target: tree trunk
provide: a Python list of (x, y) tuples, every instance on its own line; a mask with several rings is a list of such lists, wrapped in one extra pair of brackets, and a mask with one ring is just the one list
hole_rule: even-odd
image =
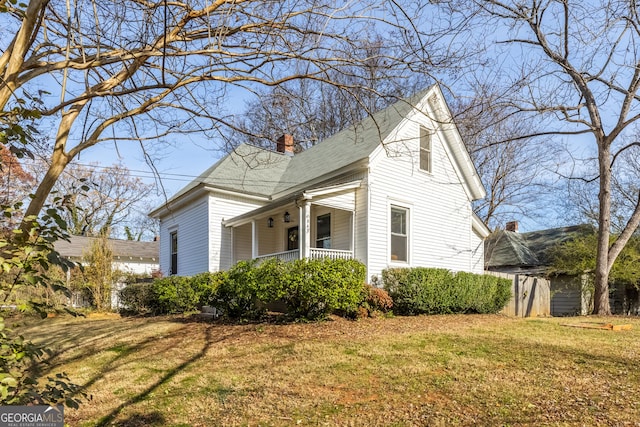
[(50, 0), (31, 0), (24, 14), (22, 24), (9, 48), (3, 54), (0, 58), (0, 74), (2, 77), (2, 81), (0, 85), (0, 109), (4, 110), (10, 98), (15, 95), (15, 91), (18, 86), (18, 80), (25, 57), (29, 51), (34, 39), (33, 34), (42, 16), (43, 12)]
[(611, 219), (610, 220), (611, 200), (611, 184), (610, 151), (607, 141), (598, 141), (599, 170), (600, 174), (599, 187), (599, 200), (598, 235), (595, 278), (594, 301), (594, 306), (593, 313), (600, 315), (610, 315), (611, 311), (609, 301), (609, 274), (611, 267), (609, 260), (609, 246)]
[(47, 172), (40, 182), (29, 204), (25, 213), (25, 218), (32, 216), (38, 216), (46, 202), (49, 195), (57, 180), (71, 160), (71, 159), (64, 151), (64, 141), (67, 141), (65, 136), (63, 140), (59, 139), (57, 143), (51, 158), (51, 163)]

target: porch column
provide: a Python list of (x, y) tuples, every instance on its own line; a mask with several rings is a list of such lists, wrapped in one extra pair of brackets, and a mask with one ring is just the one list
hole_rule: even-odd
[(257, 229), (257, 225), (255, 220), (252, 220), (251, 224), (252, 228), (252, 259), (254, 259), (258, 257), (258, 242)]
[(234, 227), (230, 227), (230, 237), (231, 241), (230, 248), (231, 252), (230, 259), (230, 264), (223, 268), (219, 268), (222, 269), (227, 269), (234, 265), (236, 262), (236, 250), (235, 235), (234, 231), (235, 229)]
[(310, 222), (311, 200), (303, 200), (301, 205), (299, 209), (300, 219), (299, 217), (300, 251), (300, 259), (310, 258), (310, 244), (311, 240), (310, 235)]

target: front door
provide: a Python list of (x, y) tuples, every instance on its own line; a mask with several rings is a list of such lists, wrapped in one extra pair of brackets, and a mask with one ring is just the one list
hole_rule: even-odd
[(298, 230), (298, 226), (288, 228), (287, 233), (287, 250), (295, 250), (299, 249)]

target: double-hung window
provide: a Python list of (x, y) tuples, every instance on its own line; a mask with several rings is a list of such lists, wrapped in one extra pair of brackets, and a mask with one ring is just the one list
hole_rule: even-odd
[(170, 252), (171, 256), (170, 267), (170, 275), (176, 275), (178, 272), (178, 240), (177, 231), (175, 231), (170, 233)]
[(326, 214), (317, 217), (316, 222), (316, 248), (331, 249), (331, 218), (330, 214)]
[(432, 141), (431, 134), (427, 128), (420, 126), (420, 169), (427, 172), (432, 172)]
[(408, 225), (409, 209), (396, 206), (391, 206), (391, 218), (390, 222), (391, 228), (390, 238), (391, 254), (391, 261), (408, 262), (408, 250), (409, 244)]

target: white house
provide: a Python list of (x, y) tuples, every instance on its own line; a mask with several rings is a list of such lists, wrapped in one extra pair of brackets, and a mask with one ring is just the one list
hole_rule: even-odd
[(459, 271), (483, 272), (484, 249), (483, 240), (490, 232), (473, 213), (471, 202), (485, 196), (484, 188), (461, 139), (439, 87), (434, 86), (413, 97), (396, 103), (359, 123), (300, 153), (294, 154), (294, 140), (288, 134), (279, 139), (274, 151), (243, 144), (219, 161), (161, 206), (149, 213), (160, 220), (160, 269), (165, 274), (192, 275), (201, 272), (227, 269), (240, 260), (274, 257), (286, 259), (328, 257), (355, 258), (366, 264), (368, 277), (377, 276), (387, 267), (429, 266)]
[[(150, 242), (121, 240), (117, 239), (108, 239), (109, 246), (111, 247), (113, 254), (112, 266), (114, 270), (130, 273), (149, 275), (153, 272), (159, 269), (158, 261), (159, 251), (159, 245), (157, 241)], [(77, 236), (70, 236), (69, 241), (63, 240), (57, 240), (54, 244), (54, 248), (61, 256), (74, 262), (82, 264), (86, 255), (90, 252), (94, 241), (99, 237)]]
[[(114, 239), (107, 239), (113, 253), (112, 266), (113, 271), (150, 276), (159, 269), (158, 261), (159, 249), (158, 241), (147, 242), (143, 241), (134, 241)], [(55, 250), (63, 257), (76, 263), (83, 264), (85, 256), (90, 253), (92, 246), (99, 237), (77, 236), (71, 236), (68, 241), (64, 240), (57, 240), (54, 244)], [(126, 285), (121, 282), (112, 283), (111, 298), (111, 306), (114, 310), (119, 307), (119, 293)], [(70, 304), (75, 307), (86, 307), (89, 303), (85, 295), (81, 292), (72, 293)], [(67, 281), (71, 277), (68, 272)]]

